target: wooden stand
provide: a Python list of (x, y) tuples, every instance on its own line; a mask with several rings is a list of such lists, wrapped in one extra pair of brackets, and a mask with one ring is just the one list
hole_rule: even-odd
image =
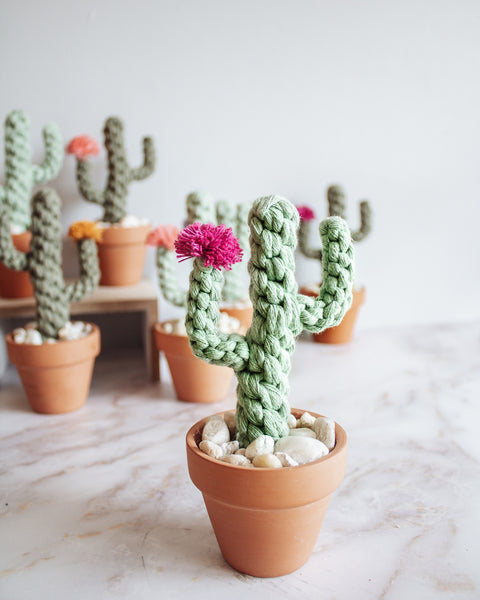
[[(71, 305), (70, 310), (71, 315), (82, 314), (94, 314), (124, 312), (139, 312), (143, 314), (145, 356), (152, 381), (160, 381), (159, 353), (154, 342), (154, 326), (158, 319), (158, 306), (157, 291), (153, 282), (145, 280), (136, 285), (123, 287), (113, 286), (100, 286), (91, 294), (80, 301)], [(35, 303), (33, 298), (5, 299), (0, 299), (0, 318), (15, 317), (29, 317), (34, 315), (35, 309)]]

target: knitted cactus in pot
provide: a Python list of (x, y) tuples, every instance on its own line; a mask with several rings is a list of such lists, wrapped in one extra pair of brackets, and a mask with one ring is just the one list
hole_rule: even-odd
[(239, 262), (242, 253), (238, 243), (229, 230), (222, 226), (203, 225), (195, 224), (186, 228), (178, 237), (175, 245), (179, 259), (194, 258), (187, 301), (186, 327), (193, 353), (208, 363), (232, 367), (238, 379), (236, 420), (238, 441), (244, 447), (260, 435), (269, 435), (275, 439), (288, 435), (287, 421), (290, 411), (288, 400), (288, 376), (296, 337), (304, 330), (316, 332), (338, 325), (349, 307), (352, 299), (353, 267), (353, 247), (348, 227), (343, 219), (333, 216), (320, 224), (320, 233), (324, 250), (323, 272), (324, 283), (318, 297), (314, 298), (299, 294), (295, 276), (294, 254), (297, 241), (298, 212), (290, 202), (277, 196), (259, 198), (252, 206), (249, 215), (251, 257), (248, 266), (250, 277), (250, 296), (254, 311), (252, 324), (244, 336), (236, 333), (226, 334), (218, 331), (219, 309), (223, 279), (220, 268), (230, 269), (233, 263)]
[(38, 330), (44, 338), (57, 338), (59, 330), (69, 321), (69, 304), (78, 301), (93, 290), (100, 278), (96, 243), (101, 233), (94, 223), (85, 222), (77, 223), (71, 226), (69, 234), (77, 243), (81, 275), (77, 281), (67, 285), (63, 279), (62, 266), (62, 242), (60, 222), (60, 214), (61, 202), (56, 192), (50, 189), (42, 189), (36, 193), (32, 200), (32, 220), (31, 225), (32, 237), (31, 248), (28, 253), (19, 252), (13, 245), (9, 232), (8, 212), (3, 206), (0, 210), (0, 258), (9, 269), (28, 271), (33, 285), (36, 304), (36, 318)]
[(116, 117), (111, 117), (106, 120), (104, 127), (104, 141), (107, 152), (107, 159), (108, 175), (106, 185), (103, 191), (95, 189), (91, 180), (91, 166), (89, 157), (98, 154), (99, 147), (95, 140), (87, 136), (80, 136), (72, 140), (67, 148), (67, 153), (72, 154), (76, 157), (76, 175), (78, 187), (81, 194), (87, 201), (103, 206), (104, 212), (102, 221), (113, 224), (120, 222), (127, 214), (126, 204), (130, 182), (144, 180), (153, 174), (155, 166), (155, 151), (153, 139), (149, 137), (143, 138), (143, 163), (140, 167), (134, 168), (130, 167), (127, 158), (124, 140), (124, 127), (122, 121)]
[(35, 185), (42, 184), (54, 178), (60, 170), (64, 157), (62, 138), (58, 127), (53, 124), (46, 125), (42, 131), (45, 148), (45, 159), (41, 165), (31, 165), (30, 126), (29, 118), (22, 110), (15, 110), (9, 113), (5, 121), (5, 185), (0, 188), (0, 205), (5, 206), (9, 213), (8, 218), (12, 226), (21, 231), (30, 228), (30, 201), (32, 190)]

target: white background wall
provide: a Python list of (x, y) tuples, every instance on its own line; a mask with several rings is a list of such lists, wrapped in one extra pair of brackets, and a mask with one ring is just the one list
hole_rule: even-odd
[[(103, 119), (114, 113), (125, 120), (129, 155), (133, 165), (140, 161), (140, 137), (149, 133), (155, 137), (158, 160), (157, 173), (147, 181), (130, 186), (129, 212), (151, 218), (153, 222), (183, 222), (185, 195), (193, 189), (208, 189), (216, 196), (244, 202), (269, 193), (280, 193), (296, 203), (310, 203), (322, 217), (326, 210), (325, 189), (332, 182), (342, 182), (349, 196), (349, 222), (358, 227), (358, 199), (369, 198), (375, 212), (374, 230), (368, 240), (357, 246), (357, 271), (369, 294), (358, 326), (367, 327), (414, 322), (440, 322), (478, 318), (480, 311), (480, 3), (475, 0), (331, 1), (231, 0), (45, 0), (3, 1), (0, 20), (1, 97), (0, 115), (21, 107), (31, 116), (34, 159), (42, 160), (41, 126), (50, 121), (58, 122), (67, 141), (81, 132), (101, 137)], [(83, 201), (76, 191), (73, 157), (68, 157), (55, 185), (64, 200), (64, 228), (73, 220), (100, 217), (100, 209)], [(300, 260), (299, 281), (318, 279), (318, 264)], [(104, 155), (98, 159), (98, 184), (104, 183)], [(145, 272), (154, 275), (152, 250)], [(73, 256), (67, 256), (67, 269), (72, 269)], [(172, 311), (162, 303), (163, 315)]]

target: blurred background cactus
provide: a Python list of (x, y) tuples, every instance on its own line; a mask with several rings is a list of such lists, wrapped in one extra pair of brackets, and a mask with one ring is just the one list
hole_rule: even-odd
[(191, 225), (180, 234), (175, 244), (179, 258), (194, 257), (187, 300), (186, 328), (194, 354), (209, 363), (233, 368), (237, 376), (237, 438), (244, 447), (260, 435), (271, 435), (275, 440), (288, 434), (287, 420), (290, 413), (288, 376), (291, 364), (290, 358), (295, 346), (295, 337), (304, 330), (316, 332), (338, 325), (349, 307), (352, 299), (353, 271), (353, 246), (349, 229), (344, 220), (338, 217), (330, 217), (320, 224), (320, 233), (325, 255), (323, 266), (324, 283), (318, 297), (314, 298), (299, 294), (295, 276), (295, 253), (299, 215), (294, 206), (286, 199), (276, 196), (259, 198), (250, 210), (249, 217), (251, 257), (248, 266), (250, 277), (250, 297), (254, 308), (253, 321), (245, 336), (236, 333), (224, 334), (217, 329), (223, 279), (220, 267), (228, 269), (238, 260), (241, 253), (239, 245), (231, 238), (226, 240), (222, 228), (212, 226), (207, 235)]
[(100, 278), (96, 241), (102, 233), (95, 224), (87, 222), (72, 225), (69, 234), (77, 243), (80, 265), (80, 278), (75, 282), (67, 285), (64, 280), (62, 270), (62, 241), (60, 221), (61, 201), (53, 189), (42, 189), (35, 194), (32, 200), (32, 213), (31, 224), (32, 238), (30, 251), (26, 253), (19, 252), (13, 245), (10, 234), (8, 210), (3, 205), (0, 209), (0, 258), (9, 269), (29, 271), (34, 290), (36, 305), (36, 315), (37, 327), (43, 338), (57, 338), (59, 330), (69, 321), (69, 304), (78, 301), (93, 290)]
[(0, 205), (7, 207), (9, 222), (17, 232), (24, 231), (30, 227), (30, 199), (34, 185), (42, 184), (56, 177), (62, 167), (64, 153), (62, 138), (59, 128), (53, 124), (46, 125), (42, 131), (45, 149), (45, 159), (41, 165), (31, 165), (30, 125), (29, 118), (23, 110), (13, 110), (8, 115), (5, 121), (5, 185), (0, 188)]
[(113, 224), (118, 223), (127, 215), (127, 208), (126, 204), (130, 182), (144, 180), (153, 174), (155, 166), (155, 151), (153, 139), (149, 137), (143, 138), (143, 163), (140, 167), (132, 168), (128, 163), (124, 140), (124, 127), (122, 121), (117, 117), (109, 117), (106, 121), (104, 127), (104, 142), (107, 153), (107, 162), (108, 174), (106, 186), (103, 191), (95, 189), (91, 180), (91, 166), (89, 157), (98, 154), (99, 148), (95, 140), (87, 136), (80, 136), (72, 140), (67, 147), (67, 153), (72, 154), (76, 157), (76, 175), (78, 187), (81, 194), (87, 201), (103, 206), (104, 210), (102, 221)]

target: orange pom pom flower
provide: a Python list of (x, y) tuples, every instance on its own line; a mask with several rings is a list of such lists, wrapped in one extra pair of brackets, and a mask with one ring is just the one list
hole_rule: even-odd
[(171, 251), (175, 250), (175, 242), (180, 232), (180, 229), (172, 225), (159, 225), (147, 235), (146, 243), (147, 245), (157, 247), (163, 247)]
[(89, 238), (99, 242), (102, 240), (102, 229), (98, 227), (97, 223), (90, 221), (80, 221), (72, 224), (69, 229), (68, 234), (73, 240), (78, 241)]
[(81, 135), (72, 139), (66, 148), (66, 152), (69, 154), (73, 154), (76, 158), (80, 160), (84, 160), (90, 156), (98, 155), (100, 151), (100, 147), (98, 143), (94, 138), (87, 135)]

